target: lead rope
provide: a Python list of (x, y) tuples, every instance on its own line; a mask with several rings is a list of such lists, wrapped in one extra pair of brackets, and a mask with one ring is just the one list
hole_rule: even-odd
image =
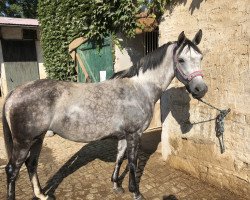
[(230, 108), (222, 110), (217, 108), (214, 106), (208, 103), (201, 99), (197, 99), (201, 102), (220, 112), (217, 116), (215, 120), (215, 127), (216, 137), (217, 137), (219, 141), (221, 154), (223, 154), (225, 152), (224, 137), (224, 130), (225, 132), (224, 125), (224, 120), (227, 115), (231, 110)]

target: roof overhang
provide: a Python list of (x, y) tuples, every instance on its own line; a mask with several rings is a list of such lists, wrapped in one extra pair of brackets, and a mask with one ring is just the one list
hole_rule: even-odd
[(2, 17), (0, 17), (0, 28), (1, 26), (8, 27), (20, 27), (33, 28), (37, 28), (39, 27), (39, 23), (37, 19), (18, 18)]

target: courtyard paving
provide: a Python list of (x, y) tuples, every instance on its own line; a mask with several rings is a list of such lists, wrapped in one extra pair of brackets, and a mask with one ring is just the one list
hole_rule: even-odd
[[(124, 160), (121, 171), (121, 177), (122, 185), (125, 190), (124, 194), (115, 194), (112, 189), (112, 184), (110, 180), (114, 167), (117, 150), (117, 140), (112, 138), (87, 144), (77, 143), (69, 141), (56, 135), (52, 137), (46, 137), (44, 143), (39, 162), (38, 171), (41, 184), (45, 192), (60, 200), (128, 200), (132, 199), (132, 195), (128, 190), (128, 174), (126, 168), (127, 160)], [(217, 188), (199, 180), (181, 171), (172, 168), (165, 162), (161, 159), (161, 155), (156, 151), (160, 140), (160, 131), (150, 133), (143, 134), (141, 149), (139, 153), (138, 174), (141, 192), (147, 200), (246, 200), (250, 199), (249, 197), (240, 197), (225, 189)], [(20, 200), (33, 199), (33, 194), (26, 168), (22, 167), (19, 177), (16, 184), (16, 199)], [(6, 177), (4, 167), (7, 161), (5, 152), (2, 128), (2, 124), (0, 122), (0, 200), (6, 199)], [(2, 99), (0, 99), (0, 107), (2, 104)]]

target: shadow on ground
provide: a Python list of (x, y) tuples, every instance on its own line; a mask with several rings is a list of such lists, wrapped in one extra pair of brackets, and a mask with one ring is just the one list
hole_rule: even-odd
[[(106, 162), (115, 162), (116, 160), (117, 148), (118, 140), (114, 138), (110, 138), (108, 139), (91, 142), (83, 147), (70, 158), (52, 177), (48, 180), (46, 185), (43, 190), (47, 194), (51, 195), (52, 197), (55, 191), (65, 178), (83, 166), (96, 159), (99, 159)], [(137, 173), (138, 181), (139, 183), (142, 175), (143, 175), (144, 169), (151, 155), (155, 152), (160, 141), (161, 136), (159, 135), (162, 133), (158, 132), (149, 133), (145, 133), (142, 138), (141, 148), (138, 154), (138, 169)], [(121, 174), (119, 178), (121, 185), (128, 171), (127, 166)], [(111, 173), (110, 176), (111, 178)]]
[(102, 160), (106, 162), (115, 162), (117, 150), (117, 140), (113, 139), (106, 139), (104, 140), (92, 142), (88, 144), (83, 147), (70, 158), (48, 181), (44, 189), (45, 192), (50, 195), (53, 195), (56, 189), (60, 184), (63, 180), (65, 178), (77, 170), (81, 167), (96, 159), (98, 159)]

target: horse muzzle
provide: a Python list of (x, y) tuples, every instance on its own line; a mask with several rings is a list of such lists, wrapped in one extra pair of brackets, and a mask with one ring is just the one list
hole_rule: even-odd
[(192, 96), (196, 99), (200, 99), (205, 96), (206, 92), (207, 94), (208, 89), (207, 85), (203, 82), (204, 83), (192, 84), (192, 82), (189, 83), (191, 84), (187, 84), (186, 87), (187, 91), (192, 94)]

